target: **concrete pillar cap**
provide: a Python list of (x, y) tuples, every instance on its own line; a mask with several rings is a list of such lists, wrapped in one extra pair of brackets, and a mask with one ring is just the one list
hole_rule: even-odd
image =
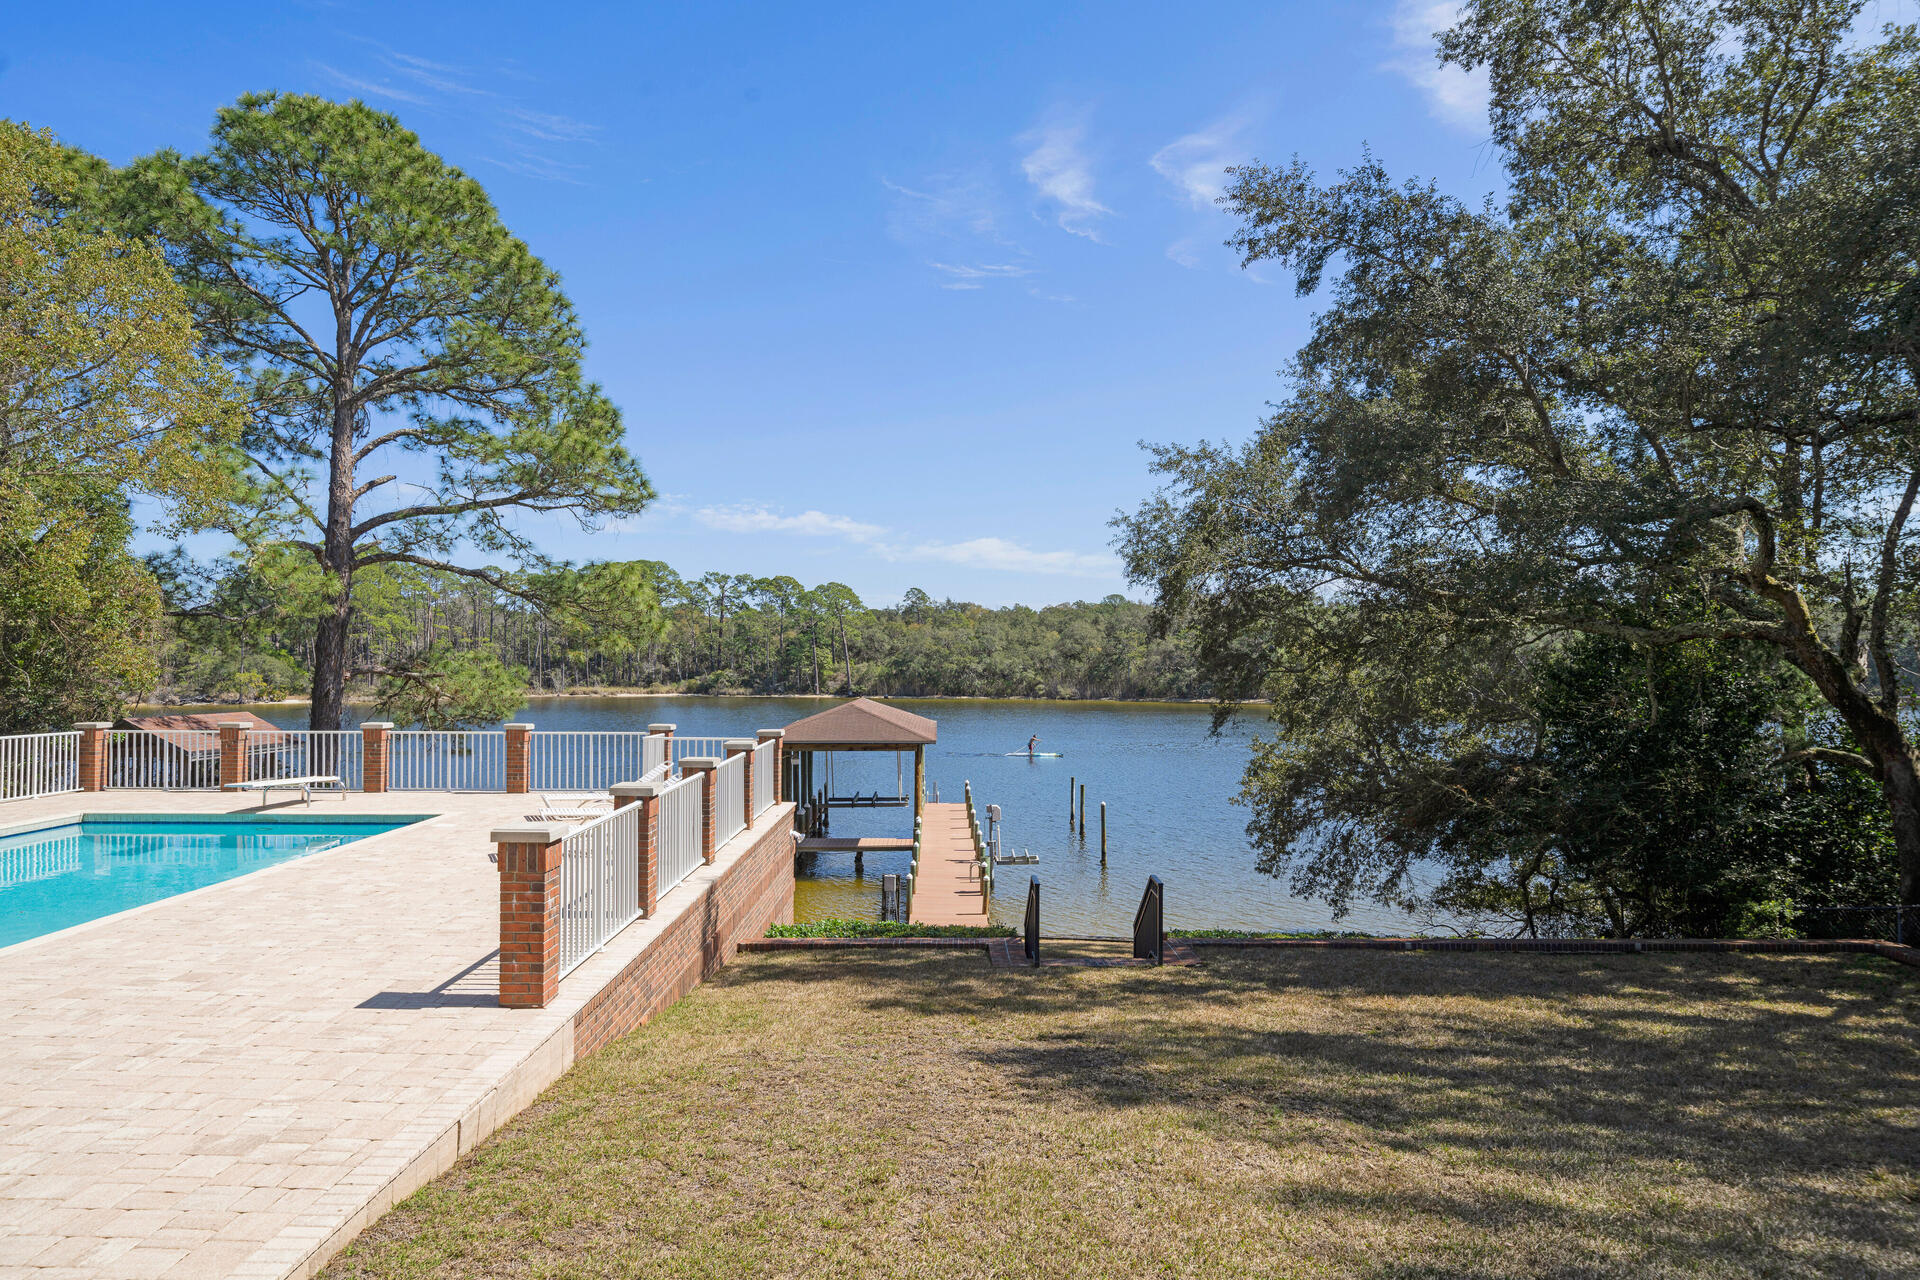
[(647, 726), (648, 733), (670, 733), (676, 730), (677, 725), (672, 723), (654, 723)]
[(611, 795), (620, 798), (650, 798), (657, 797), (669, 787), (671, 783), (631, 781), (613, 784), (609, 789)]
[(554, 825), (534, 825), (528, 826), (502, 828), (493, 830), (489, 837), (490, 842), (498, 844), (530, 844), (545, 845), (561, 842), (566, 832), (566, 827)]
[(376, 722), (363, 722), (360, 727), (363, 729), (372, 729), (389, 730), (395, 727), (394, 722)]
[(79, 731), (111, 729), (113, 722), (105, 721), (87, 721), (74, 723), (74, 729)]
[(217, 727), (223, 729), (248, 729), (254, 727), (253, 723), (249, 721), (226, 721), (219, 722)]
[(723, 745), (730, 752), (751, 751), (757, 747), (758, 743), (755, 739), (738, 738), (726, 740)]
[(532, 730), (536, 727), (530, 723), (507, 723), (502, 727), (507, 730)]
[(679, 763), (681, 771), (693, 770), (697, 771), (717, 769), (724, 762), (721, 758), (713, 757), (685, 757)]
[(760, 740), (775, 739), (780, 739), (784, 737), (785, 729), (761, 729), (756, 731), (756, 735)]

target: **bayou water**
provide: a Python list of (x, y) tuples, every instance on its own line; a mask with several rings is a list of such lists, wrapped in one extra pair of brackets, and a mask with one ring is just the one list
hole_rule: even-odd
[[(1031, 874), (1042, 880), (1043, 929), (1050, 935), (1118, 936), (1128, 932), (1148, 874), (1165, 882), (1168, 928), (1314, 929), (1332, 927), (1390, 933), (1423, 927), (1398, 911), (1365, 905), (1336, 923), (1325, 904), (1292, 896), (1284, 880), (1259, 874), (1245, 831), (1248, 810), (1233, 803), (1259, 722), (1255, 717), (1210, 736), (1207, 708), (1189, 704), (983, 700), (902, 700), (895, 704), (938, 722), (938, 741), (927, 754), (928, 783), (946, 800), (958, 800), (970, 780), (978, 803), (1000, 805), (1003, 816), (1002, 852), (1032, 851), (1039, 865), (998, 867), (992, 910), (997, 921), (1018, 925)], [(776, 728), (832, 705), (816, 698), (586, 697), (532, 698), (517, 719), (550, 730), (640, 730), (649, 722), (674, 722), (683, 735), (749, 736), (758, 728)], [(909, 854), (867, 854), (857, 871), (851, 853), (807, 855), (799, 866), (795, 914), (801, 919), (876, 917), (883, 874), (907, 870)], [(896, 794), (895, 756), (861, 753), (834, 757), (835, 791)], [(836, 836), (908, 836), (912, 829), (908, 809), (834, 810), (831, 831)], [(279, 703), (245, 708), (282, 727), (304, 727), (305, 706)], [(1069, 781), (1086, 786), (1088, 819), (1085, 839), (1068, 823)], [(1107, 805), (1108, 853), (1101, 862), (1098, 827), (1100, 802)], [(1030, 735), (1039, 735), (1038, 751), (1062, 752), (1062, 758), (1027, 758), (1023, 753)], [(911, 756), (903, 773), (910, 793)]]

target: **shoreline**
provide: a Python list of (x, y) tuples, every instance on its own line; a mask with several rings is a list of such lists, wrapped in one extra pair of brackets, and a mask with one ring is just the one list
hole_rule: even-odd
[[(1153, 706), (1211, 707), (1212, 699), (1184, 699), (1056, 698), (980, 695), (910, 695), (782, 693), (693, 693), (674, 691), (598, 688), (529, 692), (524, 697), (529, 701), (593, 698), (606, 699), (677, 699), (694, 698), (742, 701), (802, 701), (845, 702), (862, 696), (886, 703), (1016, 703), (1059, 706)], [(310, 697), (291, 697), (275, 700), (229, 701), (144, 701), (133, 705), (135, 711), (153, 710), (230, 707), (294, 707), (311, 705)], [(372, 704), (367, 699), (346, 699), (346, 705), (364, 707)], [(1265, 706), (1265, 700), (1249, 700), (1240, 705), (1248, 707)]]

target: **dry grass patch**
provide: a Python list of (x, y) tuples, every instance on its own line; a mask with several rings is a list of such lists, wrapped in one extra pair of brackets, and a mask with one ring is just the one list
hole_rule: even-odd
[(1544, 956), (1384, 952), (1212, 953), (1198, 969), (994, 972), (974, 953), (799, 952), (747, 957), (639, 1032), (579, 1066), (499, 1135), (377, 1224), (327, 1271), (327, 1277), (1145, 1276), (1891, 1276), (1920, 1274), (1920, 979), (1883, 959), (1853, 956)]

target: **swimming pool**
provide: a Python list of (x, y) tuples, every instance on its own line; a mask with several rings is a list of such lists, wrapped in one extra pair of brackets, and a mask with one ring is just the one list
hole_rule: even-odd
[(427, 815), (344, 815), (325, 818), (223, 815), (174, 818), (151, 815), (86, 815), (77, 821), (0, 836), (0, 948), (417, 822)]

